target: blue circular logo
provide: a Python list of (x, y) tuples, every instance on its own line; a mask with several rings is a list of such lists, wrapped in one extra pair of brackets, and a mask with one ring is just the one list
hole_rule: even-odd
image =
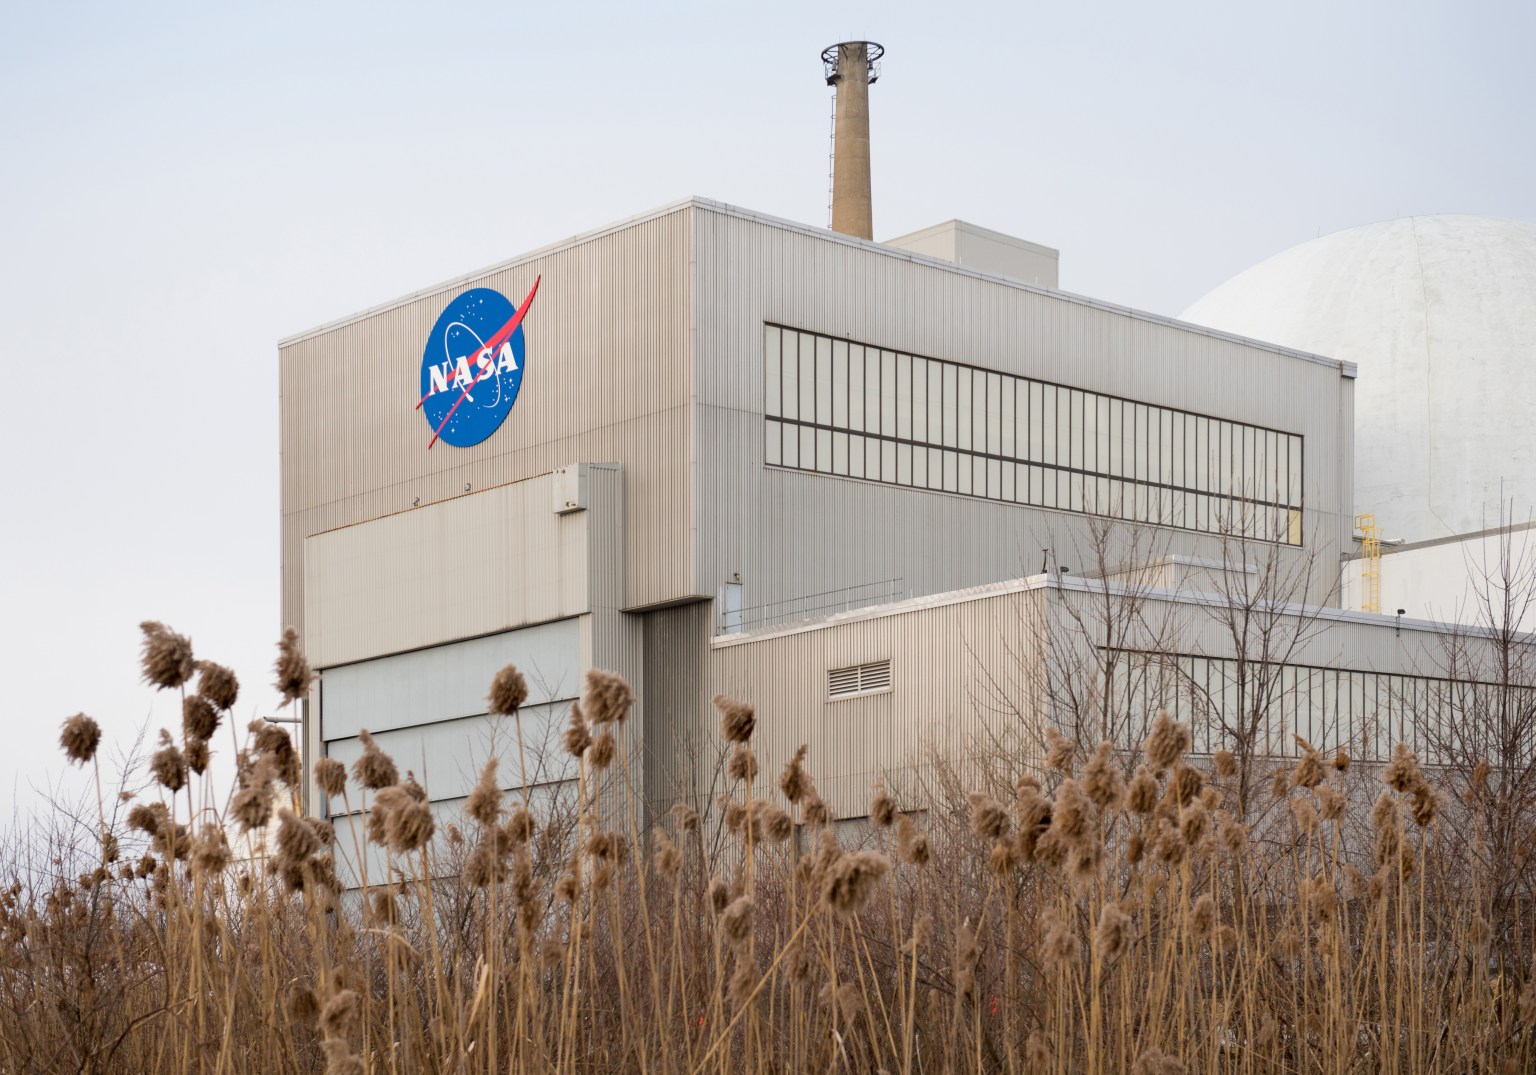
[(537, 290), (537, 282), (521, 308), (515, 308), (502, 293), (483, 287), (464, 292), (447, 305), (431, 330), (421, 362), (419, 407), (433, 433), (429, 447), (439, 439), (452, 446), (469, 447), (484, 441), (502, 424), (517, 398), (521, 386), (526, 348), (521, 322)]

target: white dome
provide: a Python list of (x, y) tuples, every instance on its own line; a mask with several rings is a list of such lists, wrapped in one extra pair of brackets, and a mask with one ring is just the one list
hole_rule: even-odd
[(1182, 312), (1182, 320), (1359, 364), (1356, 397), (1355, 511), (1374, 512), (1386, 536), (1420, 540), (1481, 529), (1499, 523), (1501, 499), (1514, 502), (1514, 518), (1524, 521), (1536, 507), (1536, 224), (1474, 216), (1450, 215), (1406, 218), (1348, 229), (1288, 249), (1231, 279)]

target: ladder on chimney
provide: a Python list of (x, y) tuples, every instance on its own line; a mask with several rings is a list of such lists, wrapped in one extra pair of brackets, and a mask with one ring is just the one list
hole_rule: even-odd
[(837, 92), (834, 84), (834, 92), (832, 96), (832, 109), (830, 122), (829, 149), (828, 206), (828, 228), (832, 228), (833, 216), (833, 206), (835, 194), (835, 152), (836, 130), (836, 108)]

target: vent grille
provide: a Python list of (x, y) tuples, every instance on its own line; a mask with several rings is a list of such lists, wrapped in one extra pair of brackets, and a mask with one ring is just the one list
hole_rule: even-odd
[(887, 660), (832, 670), (828, 673), (828, 697), (834, 699), (888, 690), (892, 684), (891, 660)]

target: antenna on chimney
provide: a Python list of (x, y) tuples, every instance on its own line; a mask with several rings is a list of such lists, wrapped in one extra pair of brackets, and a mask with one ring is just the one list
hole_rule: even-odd
[(848, 41), (828, 47), (822, 54), (826, 83), (837, 88), (835, 96), (833, 186), (831, 230), (868, 240), (873, 239), (869, 134), (868, 87), (878, 79), (884, 50), (880, 44), (867, 41)]

